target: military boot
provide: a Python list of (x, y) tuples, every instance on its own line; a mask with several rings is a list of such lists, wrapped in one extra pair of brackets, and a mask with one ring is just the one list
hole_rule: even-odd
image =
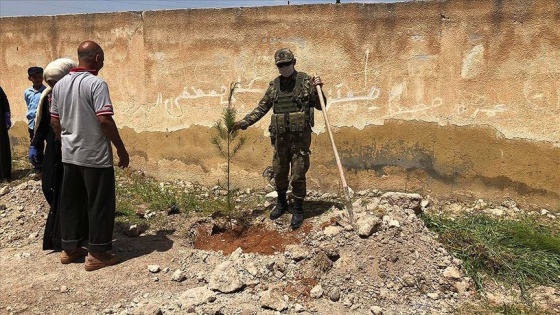
[(278, 193), (277, 203), (273, 210), (272, 210), (270, 214), (270, 218), (271, 220), (275, 220), (282, 216), (288, 209), (288, 205), (286, 197), (286, 193)]
[(291, 225), (292, 229), (296, 229), (300, 227), (302, 224), (304, 220), (303, 203), (304, 200), (299, 198), (295, 198), (294, 203), (294, 209), (292, 214)]

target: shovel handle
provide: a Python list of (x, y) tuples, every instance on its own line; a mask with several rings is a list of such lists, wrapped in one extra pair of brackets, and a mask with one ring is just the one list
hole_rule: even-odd
[(326, 127), (332, 147), (339, 172), (341, 178), (341, 182), (344, 190), (346, 193), (348, 187), (347, 183), (345, 179), (344, 173), (336, 146), (334, 139), (326, 110), (326, 107), (324, 102), (322, 90), (320, 85), (317, 85), (316, 87), (319, 98), (323, 116), (324, 118)]

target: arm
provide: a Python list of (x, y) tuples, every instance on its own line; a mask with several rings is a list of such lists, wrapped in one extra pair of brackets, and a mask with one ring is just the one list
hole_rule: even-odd
[(56, 140), (57, 138), (59, 142), (61, 139), (61, 127), (59, 118), (51, 115), (51, 120), (50, 120), (53, 131), (54, 129)]
[(256, 108), (251, 112), (244, 117), (243, 119), (236, 123), (237, 127), (234, 124), (234, 130), (241, 128), (243, 130), (252, 125), (262, 118), (269, 111), (273, 104), (273, 93), (274, 89), (272, 84), (270, 84), (268, 89)]
[(129, 163), (129, 155), (119, 134), (116, 124), (113, 119), (111, 115), (98, 115), (97, 118), (100, 126), (102, 130), (105, 135), (113, 144), (116, 147), (119, 160), (118, 166), (122, 168), (128, 167)]
[(46, 137), (49, 131), (51, 118), (49, 109), (50, 107), (50, 103), (47, 95), (43, 100), (43, 102), (38, 106), (41, 106), (41, 115), (39, 124), (35, 131), (34, 137), (31, 142), (31, 146), (35, 146), (36, 147), (40, 144), (46, 140)]
[(322, 89), (323, 84), (319, 76), (317, 76), (310, 79), (310, 102), (313, 107), (318, 110), (322, 110), (319, 97), (316, 86), (318, 85), (321, 86), (321, 97), (324, 99), (325, 109), (327, 105), (327, 100), (325, 95)]

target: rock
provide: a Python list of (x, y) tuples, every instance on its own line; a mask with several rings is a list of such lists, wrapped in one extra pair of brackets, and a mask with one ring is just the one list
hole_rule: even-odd
[(333, 264), (333, 261), (323, 252), (319, 252), (313, 259), (313, 266), (319, 271), (324, 273), (328, 271), (332, 268)]
[(366, 209), (367, 208), (363, 206), (363, 202), (361, 198), (358, 199), (352, 203), (352, 209), (354, 213), (360, 213), (365, 211)]
[(379, 306), (372, 306), (370, 309), (371, 313), (375, 315), (382, 315), (383, 313), (382, 308)]
[(410, 209), (414, 210), (418, 214), (421, 210), (421, 206), (422, 196), (418, 194), (414, 193), (388, 192), (381, 196), (381, 203), (385, 202), (391, 205), (395, 205), (405, 209)]
[(304, 306), (298, 303), (297, 302), (294, 306), (294, 311), (298, 313), (305, 311), (305, 310)]
[(179, 214), (180, 212), (180, 210), (178, 206), (174, 205), (173, 205), (168, 209), (167, 214), (170, 215)]
[(354, 194), (354, 192), (352, 188), (348, 187), (347, 186), (348, 192), (348, 196), (351, 198), (353, 198)]
[(68, 287), (63, 285), (61, 286), (59, 291), (62, 293), (64, 293), (68, 292)]
[(517, 207), (517, 203), (513, 200), (508, 198), (509, 199), (504, 200), (501, 205), (504, 207), (512, 209)]
[(188, 309), (188, 308), (196, 306), (215, 301), (216, 297), (216, 293), (204, 286), (202, 287), (198, 287), (190, 289), (181, 294), (178, 300), (182, 304), (184, 308)]
[(368, 211), (372, 211), (378, 208), (380, 200), (379, 198), (374, 198), (371, 202), (366, 205), (366, 210)]
[(416, 279), (413, 275), (409, 274), (406, 274), (402, 276), (402, 281), (404, 286), (407, 287), (413, 287), (417, 285)]
[(340, 254), (338, 249), (334, 247), (327, 247), (323, 249), (323, 250), (325, 254), (328, 258), (330, 260), (334, 263), (335, 262), (340, 258)]
[(356, 227), (358, 232), (359, 237), (368, 237), (379, 230), (380, 225), (381, 227), (381, 222), (378, 217), (372, 216), (366, 216), (368, 217), (363, 217), (359, 219), (356, 223)]
[(306, 247), (302, 245), (287, 245), (286, 248), (286, 256), (296, 261), (300, 261), (308, 257), (309, 253)]
[(29, 182), (25, 182), (23, 183), (18, 185), (15, 189), (16, 191), (27, 190), (29, 185)]
[(265, 199), (270, 202), (271, 202), (275, 201), (278, 197), (278, 193), (275, 191), (273, 191), (265, 195)]
[(139, 226), (136, 224), (131, 224), (128, 229), (125, 233), (128, 236), (134, 237), (139, 236), (141, 232)]
[(159, 305), (158, 305), (154, 302), (148, 302), (147, 304), (139, 306), (138, 310), (134, 313), (136, 314), (147, 315), (163, 315), (163, 311), (161, 309)]
[(260, 294), (261, 298), (260, 301), (262, 307), (278, 311), (282, 311), (287, 309), (288, 305), (284, 298), (282, 293), (280, 289), (274, 287)]
[(211, 274), (208, 286), (210, 290), (218, 291), (224, 293), (232, 293), (240, 290), (244, 288), (245, 284), (242, 280), (238, 272), (234, 267), (231, 261), (224, 261), (215, 268)]
[(497, 216), (503, 216), (504, 214), (504, 210), (499, 208), (494, 208), (492, 209), (488, 209), (487, 212), (492, 215)]
[(9, 191), (10, 193), (10, 186), (5, 186), (1, 188), (0, 191), (0, 196), (2, 196), (8, 193)]
[(464, 294), (468, 291), (470, 287), (470, 283), (468, 279), (464, 279), (464, 280), (459, 282), (455, 282), (453, 285), (459, 294)]
[(186, 278), (182, 270), (178, 269), (172, 274), (171, 281), (181, 282), (185, 280)]
[(159, 265), (148, 265), (148, 268), (149, 272), (154, 273), (156, 273), (160, 271), (161, 269)]
[(327, 236), (332, 237), (337, 235), (343, 230), (342, 227), (338, 226), (327, 226), (323, 231), (323, 233)]
[(401, 226), (400, 225), (399, 221), (392, 219), (394, 220), (390, 220), (388, 223), (388, 225), (391, 229), (391, 227), (397, 228)]
[(329, 297), (331, 301), (336, 302), (340, 300), (341, 294), (340, 289), (337, 287), (336, 287), (330, 290)]
[(255, 265), (255, 264), (251, 262), (247, 262), (245, 265), (245, 268), (251, 275), (256, 276), (258, 273), (258, 269)]
[(310, 294), (311, 297), (316, 299), (320, 298), (323, 294), (324, 292), (322, 287), (321, 284), (317, 284), (316, 286), (311, 289)]
[(243, 251), (241, 247), (238, 247), (236, 250), (231, 253), (230, 258), (233, 261), (239, 260), (240, 259), (242, 254), (243, 254)]
[(424, 211), (431, 206), (431, 200), (429, 199), (423, 199), (421, 202), (421, 210)]
[(460, 279), (461, 277), (461, 273), (457, 268), (453, 266), (450, 266), (446, 268), (443, 273), (444, 277), (449, 278), (456, 279)]
[(437, 292), (433, 292), (431, 293), (427, 293), (426, 295), (430, 298), (434, 300), (440, 299), (439, 298), (439, 294)]

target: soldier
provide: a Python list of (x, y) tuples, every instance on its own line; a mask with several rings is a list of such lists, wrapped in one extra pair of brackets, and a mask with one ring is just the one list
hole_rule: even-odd
[[(274, 147), (273, 166), (274, 176), (278, 197), (277, 204), (270, 214), (270, 219), (275, 220), (282, 216), (288, 209), (286, 194), (290, 181), (292, 186), (292, 193), (295, 198), (291, 224), (292, 229), (298, 229), (303, 223), (303, 202), (306, 195), (306, 176), (310, 163), (310, 157), (311, 129), (314, 125), (314, 109), (322, 110), (316, 87), (323, 84), (319, 76), (311, 77), (303, 72), (299, 72), (294, 69), (297, 60), (289, 49), (284, 48), (275, 51), (275, 62), (280, 75), (271, 82), (264, 96), (254, 110), (232, 126), (232, 132), (240, 129), (244, 130), (258, 121), (272, 108), (271, 123), (269, 129), (272, 143)], [(287, 179), (291, 169), (291, 181)], [(322, 96), (326, 103), (326, 97)]]

